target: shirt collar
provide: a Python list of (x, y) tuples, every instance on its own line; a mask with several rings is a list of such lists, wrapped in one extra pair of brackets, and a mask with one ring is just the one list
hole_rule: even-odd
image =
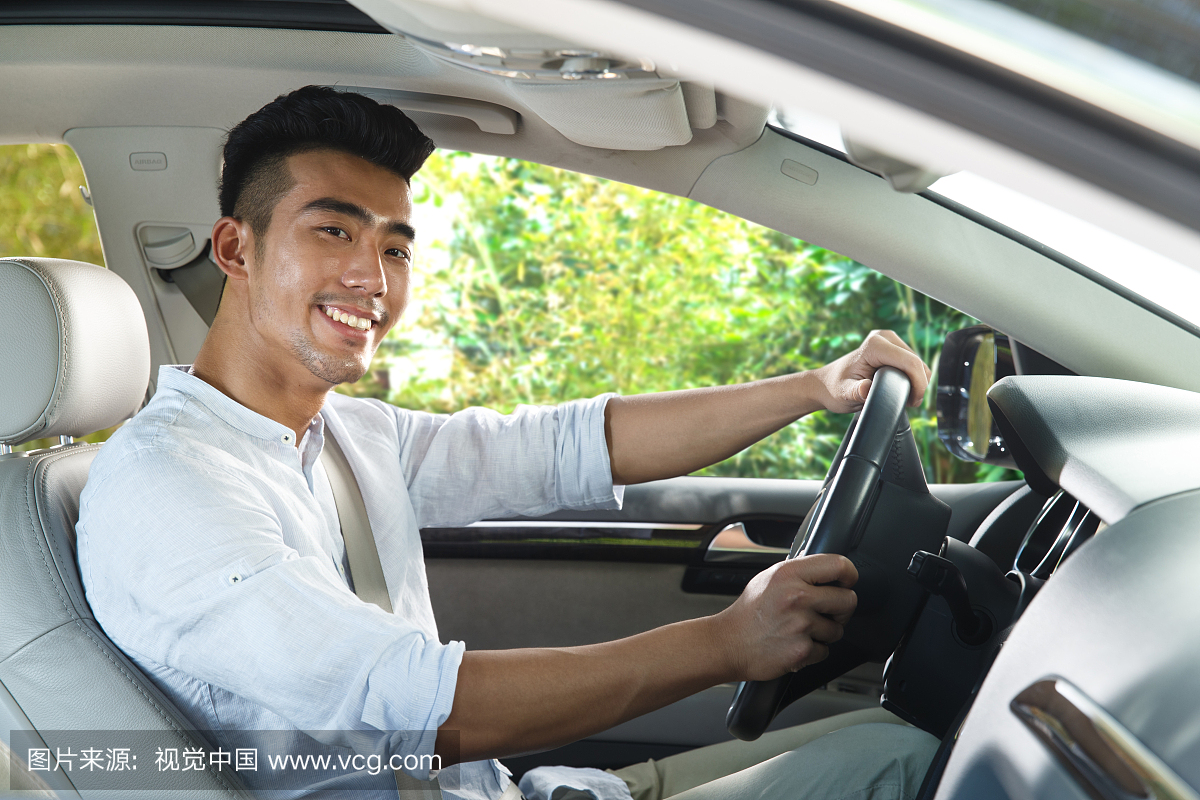
[[(201, 404), (215, 416), (230, 426), (251, 436), (295, 447), (295, 432), (283, 424), (262, 415), (242, 405), (190, 372), (190, 365), (162, 365), (159, 370), (158, 381), (159, 392), (164, 389), (180, 393)], [(324, 430), (322, 425), (318, 430)]]
[(302, 467), (308, 475), (311, 471), (312, 467), (320, 456), (323, 450), (325, 427), (323, 415), (318, 414), (312, 421), (304, 433), (298, 450)]

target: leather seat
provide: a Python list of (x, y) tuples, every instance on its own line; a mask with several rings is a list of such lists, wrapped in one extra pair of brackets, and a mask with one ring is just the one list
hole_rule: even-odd
[[(90, 465), (101, 445), (69, 443), (26, 453), (10, 453), (11, 447), (42, 437), (77, 437), (113, 426), (132, 415), (143, 403), (149, 379), (150, 357), (145, 321), (134, 293), (117, 275), (94, 265), (52, 259), (0, 258), (0, 297), (6, 298), (7, 313), (0, 315), (0, 730), (11, 742), (14, 754), (26, 760), (29, 747), (66, 748), (77, 754), (84, 740), (104, 750), (105, 731), (134, 731), (151, 750), (138, 761), (140, 769), (102, 775), (82, 771), (77, 757), (71, 770), (29, 771), (62, 796), (121, 796), (102, 789), (159, 788), (169, 798), (248, 797), (234, 773), (227, 770), (155, 771), (154, 748), (209, 748), (184, 716), (104, 634), (87, 605), (78, 574), (74, 535), (80, 496)], [(138, 792), (144, 798), (159, 796), (160, 791)]]

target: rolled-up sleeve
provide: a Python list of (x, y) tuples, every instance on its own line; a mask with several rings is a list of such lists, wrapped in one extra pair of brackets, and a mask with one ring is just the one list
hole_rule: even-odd
[(139, 661), (165, 665), (269, 709), (295, 726), (330, 744), (362, 749), (365, 735), (372, 751), (431, 755), (438, 726), (450, 715), (463, 643), (443, 645), (404, 619), (358, 599), (340, 579), (333, 561), (299, 553), (284, 542), (277, 511), (243, 476), (177, 452), (144, 449), (130, 452), (90, 479), (83, 496), (79, 540), (80, 571), (98, 621), (116, 644)]
[(539, 515), (566, 508), (587, 510), (620, 508), (624, 488), (613, 484), (604, 426), (605, 406), (613, 393), (553, 406), (520, 406), (510, 415), (474, 407), (451, 415), (432, 415), (395, 409), (401, 441), (401, 465), (419, 524), (423, 527), (463, 525), (485, 518)]
[(594, 399), (569, 402), (557, 407), (557, 435), (554, 478), (555, 500), (560, 507), (582, 510), (619, 508), (623, 497), (623, 486), (614, 486), (605, 429), (605, 407), (614, 394), (606, 394)]

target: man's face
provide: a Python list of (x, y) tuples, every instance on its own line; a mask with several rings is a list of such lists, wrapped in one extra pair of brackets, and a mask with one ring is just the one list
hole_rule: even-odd
[(359, 157), (332, 150), (316, 150), (291, 156), (286, 163), (296, 184), (276, 205), (267, 231), (255, 252), (249, 272), (250, 319), (258, 334), (275, 349), (286, 351), (316, 377), (331, 384), (357, 381), (364, 374), (379, 343), (407, 306), (413, 252), (412, 205), (411, 189), (402, 178)]

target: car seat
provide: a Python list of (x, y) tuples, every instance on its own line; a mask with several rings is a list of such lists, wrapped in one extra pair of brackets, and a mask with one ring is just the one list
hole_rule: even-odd
[[(25, 746), (31, 740), (52, 751), (73, 738), (66, 732), (149, 731), (164, 748), (209, 748), (187, 719), (105, 635), (89, 610), (77, 571), (75, 529), (81, 493), (92, 461), (101, 445), (72, 442), (75, 438), (116, 425), (140, 409), (149, 383), (150, 355), (145, 319), (133, 291), (117, 274), (93, 265), (56, 259), (0, 258), (0, 297), (6, 298), (6, 313), (0, 316), (0, 736), (12, 739), (14, 755), (26, 761)], [(120, 776), (120, 789), (144, 787), (151, 776), (169, 798), (249, 797), (233, 772), (208, 769), (153, 774), (154, 761)], [(77, 768), (29, 771), (62, 797), (94, 796)], [(12, 452), (12, 447), (35, 439), (58, 436), (60, 445), (28, 452)], [(139, 797), (153, 798), (158, 792), (138, 792)], [(4, 782), (0, 794), (17, 787)]]

